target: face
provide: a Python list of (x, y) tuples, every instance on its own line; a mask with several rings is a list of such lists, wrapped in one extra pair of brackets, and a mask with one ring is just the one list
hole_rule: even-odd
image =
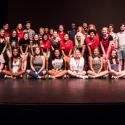
[(62, 32), (64, 31), (64, 29), (63, 25), (60, 25), (59, 27), (59, 31)]
[(88, 26), (87, 25), (87, 23), (83, 23), (83, 27), (85, 30)]
[(72, 23), (71, 27), (73, 28), (71, 29), (75, 29), (76, 27), (75, 23)]
[(58, 34), (55, 30), (53, 34), (53, 35), (55, 39), (58, 35)]
[(116, 51), (112, 51), (111, 55), (113, 56), (111, 57), (116, 57), (117, 53), (116, 55)]
[(16, 49), (13, 50), (13, 55), (16, 56), (18, 55), (18, 50)]
[(64, 39), (65, 41), (69, 40), (69, 35), (67, 34), (64, 35)]
[(0, 31), (0, 36), (3, 37), (4, 37), (5, 33), (5, 31), (3, 30)]
[(121, 31), (125, 31), (125, 25), (121, 25), (120, 28)]
[(76, 59), (77, 58), (80, 58), (81, 54), (79, 50), (76, 50), (74, 54), (76, 55), (74, 55)]
[(5, 24), (3, 27), (4, 30), (8, 30), (9, 28), (9, 24)]
[(35, 41), (39, 40), (39, 36), (37, 35), (35, 35), (34, 38)]
[(45, 28), (45, 33), (48, 33), (49, 31), (49, 29), (47, 28)]
[(42, 28), (40, 28), (39, 31), (40, 34), (44, 34), (44, 29)]
[(31, 24), (29, 23), (26, 24), (26, 29), (30, 29), (31, 28)]
[(55, 50), (55, 56), (58, 57), (59, 57), (60, 53), (60, 51), (59, 50)]
[(48, 40), (48, 36), (46, 35), (44, 35), (43, 39), (46, 40)]
[(16, 37), (17, 36), (17, 32), (15, 31), (12, 32), (12, 37)]
[(35, 50), (35, 54), (39, 55), (40, 53), (40, 49), (37, 47)]
[(81, 41), (81, 36), (79, 35), (77, 35), (76, 38), (78, 41)]
[(108, 30), (105, 26), (103, 29), (102, 27), (102, 35), (104, 35), (104, 36), (108, 34)]
[(111, 26), (109, 26), (108, 30), (110, 31), (108, 32), (113, 32), (114, 28)]
[(91, 32), (90, 34), (90, 38), (94, 38), (95, 36), (94, 32)]
[(27, 33), (25, 35), (24, 33), (24, 38), (25, 40), (29, 39), (29, 37)]
[(99, 50), (98, 49), (94, 49), (94, 55), (97, 56), (99, 55)]
[(78, 32), (82, 32), (83, 30), (84, 29), (80, 26), (79, 28), (78, 26)]
[(22, 24), (18, 24), (17, 27), (19, 30), (22, 30)]
[(50, 33), (52, 36), (54, 32), (53, 29), (50, 29)]

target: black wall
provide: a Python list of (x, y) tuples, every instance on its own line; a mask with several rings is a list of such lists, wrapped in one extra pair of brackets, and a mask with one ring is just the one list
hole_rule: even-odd
[(116, 25), (116, 29), (118, 29), (118, 27), (119, 23), (124, 22), (125, 22), (125, 7), (124, 0), (77, 0), (57, 0), (59, 1), (53, 0), (19, 0), (21, 1), (15, 0), (9, 0), (8, 7), (8, 17), (10, 24), (11, 22), (12, 27), (19, 22), (23, 22), (23, 23), (27, 20), (31, 20), (34, 28), (38, 28), (40, 26), (56, 26), (59, 24), (65, 24), (66, 26), (70, 25), (71, 22), (75, 22), (78, 24), (83, 23), (81, 22), (95, 23), (97, 26), (99, 30), (101, 27), (110, 23), (112, 23)]

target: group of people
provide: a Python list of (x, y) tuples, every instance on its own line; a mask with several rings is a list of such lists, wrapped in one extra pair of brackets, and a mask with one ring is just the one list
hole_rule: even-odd
[(48, 27), (40, 27), (36, 33), (31, 27), (31, 22), (27, 21), (25, 25), (24, 30), (22, 23), (18, 23), (16, 28), (10, 31), (9, 24), (7, 23), (3, 24), (3, 28), (0, 31), (0, 78), (32, 78), (36, 79), (49, 78), (53, 79), (58, 78), (79, 78), (83, 79), (92, 78), (114, 78), (116, 79), (125, 77), (125, 23), (120, 24), (120, 31), (117, 33), (114, 32), (114, 24), (109, 24), (108, 26), (102, 27), (100, 36), (97, 32), (95, 24), (90, 24), (84, 23), (80, 26), (78, 26), (74, 23), (71, 24), (71, 29), (65, 31), (64, 27), (63, 25), (59, 25), (58, 29), (52, 29), (54, 28), (49, 29)]

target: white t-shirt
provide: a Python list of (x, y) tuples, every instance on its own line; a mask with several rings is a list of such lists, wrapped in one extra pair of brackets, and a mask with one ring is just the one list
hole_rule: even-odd
[(83, 70), (84, 64), (84, 58), (82, 57), (81, 56), (78, 62), (75, 58), (74, 60), (74, 57), (72, 57), (70, 61), (70, 66), (71, 66), (73, 70), (78, 71), (82, 68)]

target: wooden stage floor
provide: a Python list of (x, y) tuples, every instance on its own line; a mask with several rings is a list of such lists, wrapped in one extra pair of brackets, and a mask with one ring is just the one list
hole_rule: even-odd
[(2, 105), (11, 104), (9, 105), (18, 104), (45, 104), (76, 104), (80, 103), (85, 104), (99, 104), (104, 103), (102, 104), (109, 103), (125, 103), (125, 79), (114, 80), (94, 79), (96, 80), (91, 79), (89, 80), (75, 79), (61, 80), (63, 79), (49, 80), (21, 80), (23, 79), (16, 80), (10, 79), (6, 79), (4, 80), (0, 80), (0, 104)]

